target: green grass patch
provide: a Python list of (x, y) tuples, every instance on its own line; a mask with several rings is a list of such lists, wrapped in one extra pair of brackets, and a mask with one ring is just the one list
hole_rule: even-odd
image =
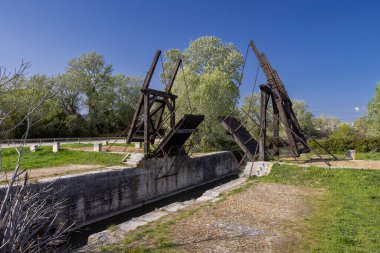
[[(30, 152), (28, 147), (25, 147), (22, 153), (23, 156), (21, 162), (22, 167), (32, 169), (50, 167), (76, 164), (77, 165), (105, 165), (103, 166), (121, 165), (121, 162), (123, 155), (110, 153), (77, 151), (65, 149), (61, 149), (61, 151), (57, 153), (52, 153), (52, 146), (42, 146), (39, 151), (34, 152)], [(1, 154), (2, 168), (5, 170), (13, 170), (16, 164), (18, 156), (16, 150), (12, 148), (1, 149)]]
[(305, 252), (379, 252), (380, 246), (380, 171), (372, 170), (336, 169), (328, 169), (312, 167), (310, 168), (301, 168), (296, 166), (280, 165), (273, 165), (272, 173), (265, 177), (259, 178), (255, 178), (254, 181), (267, 182), (272, 182), (317, 188), (326, 190), (327, 194), (323, 196), (323, 199), (318, 198), (310, 199), (311, 205), (315, 207), (316, 211), (309, 217), (305, 221), (303, 234), (304, 248)]
[(91, 147), (95, 144), (87, 143), (73, 143), (69, 144), (61, 144), (61, 148), (78, 148), (87, 147)]
[(380, 152), (369, 152), (367, 153), (357, 153), (356, 158), (356, 159), (361, 160), (380, 160)]

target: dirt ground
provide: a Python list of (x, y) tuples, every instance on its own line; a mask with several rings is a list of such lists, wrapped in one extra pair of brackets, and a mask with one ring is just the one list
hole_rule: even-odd
[(329, 161), (327, 162), (331, 165), (329, 167), (325, 162), (318, 160), (308, 160), (304, 161), (301, 161), (301, 164), (299, 164), (293, 163), (300, 166), (315, 166), (322, 167), (343, 168), (364, 169), (371, 169), (380, 170), (380, 161), (360, 160), (347, 160)]
[[(142, 153), (143, 151), (144, 150), (140, 148), (128, 147), (127, 148), (124, 146), (104, 146), (103, 145), (102, 150), (105, 151), (108, 149), (109, 149), (108, 152), (131, 152)], [(90, 147), (84, 147), (70, 148), (71, 150), (82, 151), (92, 151), (94, 150), (92, 146)]]
[[(54, 177), (83, 172), (93, 171), (95, 170), (100, 171), (98, 170), (108, 169), (101, 165), (66, 165), (64, 166), (60, 166), (48, 168), (44, 168), (38, 169), (28, 170), (29, 179), (33, 182), (36, 182), (38, 179)], [(5, 183), (8, 177), (9, 179), (12, 175), (11, 171), (7, 173), (0, 176), (0, 183)]]
[(318, 194), (312, 190), (293, 186), (270, 183), (262, 184), (262, 183), (244, 192), (232, 196), (225, 201), (219, 204), (204, 208), (194, 215), (176, 224), (172, 231), (172, 233), (179, 248), (187, 252), (284, 252), (288, 244), (292, 244), (301, 238), (295, 233), (290, 237), (286, 236), (290, 223), (307, 215), (311, 210), (303, 198), (307, 195)]
[[(244, 191), (233, 195), (221, 202), (203, 206), (193, 214), (177, 222), (170, 226), (168, 235), (173, 249), (182, 252), (197, 252), (201, 253), (216, 252), (220, 253), (251, 252), (294, 252), (303, 251), (298, 248), (301, 243), (301, 233), (297, 224), (298, 219), (303, 221), (306, 216), (312, 212), (312, 208), (308, 205), (306, 197), (313, 196), (323, 196), (324, 192), (308, 188), (272, 183), (260, 183), (251, 187)], [(132, 243), (131, 247), (142, 247), (153, 250), (158, 246), (146, 236)], [(178, 214), (167, 218), (175, 219)]]

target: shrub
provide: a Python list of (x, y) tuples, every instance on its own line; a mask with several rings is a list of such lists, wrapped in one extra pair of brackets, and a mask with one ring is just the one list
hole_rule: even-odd
[[(352, 137), (354, 138), (333, 138), (318, 140), (319, 143), (326, 148), (331, 152), (336, 153), (344, 152), (348, 149), (354, 149), (359, 152), (375, 152), (380, 151), (380, 137), (366, 138), (358, 138)], [(321, 149), (314, 141), (309, 141), (309, 146), (313, 149), (321, 150)]]

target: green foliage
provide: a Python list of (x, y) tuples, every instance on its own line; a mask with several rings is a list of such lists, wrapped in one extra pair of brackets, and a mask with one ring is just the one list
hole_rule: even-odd
[(316, 131), (313, 119), (313, 115), (308, 109), (308, 107), (305, 101), (300, 100), (292, 99), (292, 107), (302, 130), (308, 135), (315, 135)]
[(350, 124), (346, 124), (342, 123), (344, 124), (340, 124), (338, 129), (332, 133), (331, 138), (338, 139), (351, 139), (355, 137), (355, 132), (354, 128), (349, 125)]
[[(380, 138), (372, 137), (374, 138), (356, 138), (355, 136), (350, 138), (332, 138), (319, 140), (319, 143), (326, 148), (331, 152), (336, 153), (340, 153), (344, 152), (348, 149), (354, 149), (359, 152), (373, 152), (380, 151)], [(323, 152), (317, 144), (312, 141), (307, 142), (311, 148)]]
[(368, 122), (369, 133), (374, 136), (380, 136), (380, 83), (378, 83), (376, 87), (376, 93), (375, 95), (369, 103), (368, 106), (367, 122)]
[(313, 120), (316, 131), (316, 136), (320, 138), (326, 138), (330, 136), (332, 132), (338, 129), (340, 124), (342, 123), (338, 118), (334, 117), (326, 116), (327, 115), (322, 115), (320, 116), (313, 119)]
[(365, 138), (369, 136), (369, 130), (368, 123), (365, 116), (358, 119), (354, 122), (355, 133), (358, 138)]
[[(260, 94), (255, 93), (251, 96), (244, 97), (242, 108), (242, 115), (246, 115), (244, 114), (248, 112), (250, 120), (248, 118), (246, 124), (249, 129), (253, 129), (252, 133), (254, 137), (258, 139), (260, 130), (258, 125), (260, 121)], [(301, 127), (304, 132), (309, 135), (316, 135), (316, 130), (315, 128), (313, 115), (308, 109), (308, 107), (304, 101), (300, 100), (293, 99), (292, 101), (293, 109)], [(273, 121), (273, 111), (271, 103), (269, 103), (268, 108), (269, 112), (267, 114), (267, 125), (270, 126)], [(280, 126), (280, 136), (286, 139), (284, 128)], [(272, 134), (269, 130), (267, 133), (270, 138)], [(256, 123), (252, 122), (252, 118)]]
[(25, 132), (26, 126), (26, 121), (23, 121), (26, 115), (30, 114), (29, 116), (31, 124), (35, 124), (37, 123), (42, 126), (46, 125), (46, 120), (53, 119), (55, 115), (59, 110), (59, 104), (51, 98), (53, 95), (52, 89), (53, 85), (52, 79), (42, 75), (35, 75), (27, 79), (23, 79), (20, 84), (16, 89), (10, 89), (2, 93), (0, 97), (0, 110), (5, 119), (1, 123), (1, 130), (2, 138), (11, 138), (15, 135), (20, 136)]
[[(7, 116), (2, 123), (2, 130), (9, 130), (19, 122), (43, 97), (48, 96), (47, 100), (33, 112), (31, 119), (32, 125), (29, 134), (29, 138), (70, 137), (77, 137), (107, 135), (111, 135), (119, 133), (126, 129), (133, 116), (134, 110), (143, 80), (139, 77), (127, 77), (120, 74), (112, 75), (112, 66), (106, 63), (103, 57), (95, 52), (91, 52), (80, 57), (70, 60), (66, 69), (65, 73), (49, 78), (43, 75), (35, 75), (27, 79), (23, 79), (18, 87), (3, 93), (0, 99), (0, 111)], [(3, 138), (20, 138), (25, 131), (26, 121), (12, 131), (2, 131)]]
[(380, 205), (380, 193), (378, 184), (380, 181), (380, 171), (374, 170), (330, 169), (326, 169), (313, 167), (309, 168), (302, 168), (294, 166), (277, 165), (273, 166), (271, 173), (267, 176), (255, 180), (263, 182), (272, 182), (304, 186), (327, 190), (327, 194), (312, 197), (309, 201), (315, 210), (311, 216), (306, 217), (304, 221), (298, 221), (297, 227), (303, 227), (302, 231), (304, 246), (306, 252), (377, 252), (380, 247)]
[(356, 155), (356, 159), (361, 160), (380, 160), (380, 152), (367, 152), (365, 153), (357, 153)]
[[(226, 141), (226, 136), (222, 127), (216, 117), (228, 115), (233, 109), (237, 103), (239, 95), (239, 89), (237, 85), (239, 80), (239, 71), (243, 62), (243, 57), (235, 47), (231, 44), (224, 44), (220, 39), (210, 36), (204, 36), (192, 41), (189, 46), (182, 54), (184, 69), (179, 71), (173, 89), (173, 93), (178, 95), (177, 104), (178, 106), (177, 117), (180, 118), (187, 113), (201, 114), (205, 115), (205, 121), (202, 123), (199, 134), (200, 138), (199, 144), (204, 148), (216, 148)], [(163, 82), (167, 81), (170, 77), (175, 65), (176, 60), (182, 55), (178, 49), (171, 49), (165, 53), (168, 60), (165, 64), (165, 74), (161, 76)]]

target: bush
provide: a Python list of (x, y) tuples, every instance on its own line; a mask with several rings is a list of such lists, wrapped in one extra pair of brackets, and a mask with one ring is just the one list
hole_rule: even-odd
[[(359, 152), (375, 152), (380, 151), (380, 137), (368, 138), (358, 138), (352, 137), (354, 138), (348, 138), (342, 139), (334, 138), (318, 140), (319, 143), (330, 151), (330, 152), (337, 153), (345, 152), (348, 149), (354, 149)], [(321, 150), (321, 149), (314, 141), (309, 141), (309, 146), (313, 149)]]

